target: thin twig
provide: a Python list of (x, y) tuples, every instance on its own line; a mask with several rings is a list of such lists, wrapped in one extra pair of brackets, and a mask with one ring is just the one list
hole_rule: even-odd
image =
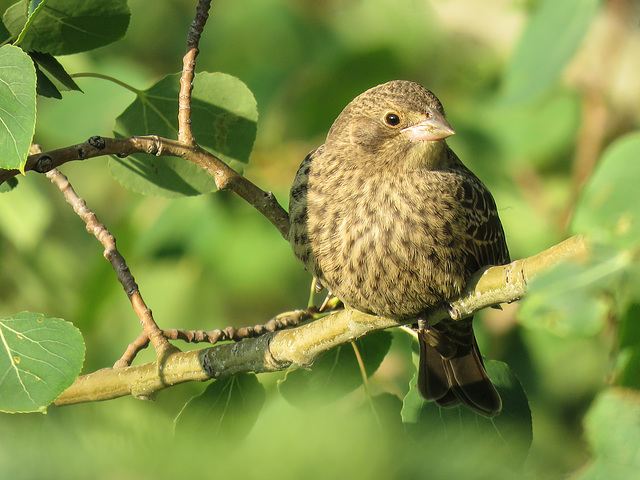
[[(226, 165), (222, 160), (198, 147), (189, 147), (177, 141), (152, 135), (126, 138), (112, 138), (95, 136), (83, 143), (46, 152), (33, 154), (28, 157), (24, 170), (44, 173), (69, 161), (84, 160), (105, 155), (113, 155), (124, 157), (136, 153), (156, 155), (160, 152), (165, 156), (181, 157), (198, 165), (212, 175), (218, 189), (232, 191), (242, 198), (255, 208), (275, 226), (284, 238), (288, 238), (289, 222), (288, 214), (278, 202), (272, 193), (264, 191)], [(16, 169), (0, 169), (0, 184), (21, 172)]]
[(149, 338), (146, 332), (144, 331), (131, 343), (130, 343), (120, 359), (114, 363), (113, 368), (115, 369), (129, 367), (139, 352), (147, 347), (149, 343)]
[(190, 28), (187, 40), (186, 54), (183, 58), (183, 68), (180, 83), (178, 119), (178, 141), (188, 146), (195, 146), (196, 142), (191, 127), (191, 97), (195, 75), (196, 58), (199, 52), (198, 47), (201, 35), (207, 20), (210, 7), (211, 0), (199, 0), (196, 10), (196, 14)]
[(111, 264), (117, 274), (118, 280), (122, 285), (144, 330), (154, 346), (159, 357), (164, 356), (167, 351), (174, 348), (163, 335), (153, 318), (151, 311), (146, 305), (141, 295), (137, 284), (124, 259), (117, 249), (115, 238), (107, 229), (104, 224), (100, 223), (93, 211), (88, 208), (85, 201), (77, 195), (66, 176), (54, 168), (45, 174), (62, 192), (67, 202), (71, 205), (78, 216), (85, 222), (87, 231), (95, 236), (104, 247), (104, 256)]
[[(206, 342), (212, 344), (222, 341), (239, 341), (246, 338), (254, 338), (275, 331), (297, 326), (302, 322), (313, 317), (312, 311), (304, 310), (297, 310), (289, 312), (282, 313), (265, 323), (237, 329), (232, 326), (221, 329), (217, 329), (210, 331), (198, 330), (166, 329), (161, 332), (168, 340), (181, 340), (190, 343), (197, 343)], [(113, 368), (121, 368), (130, 366), (136, 355), (149, 344), (146, 332), (142, 332), (139, 337), (130, 344), (121, 358), (115, 363)]]

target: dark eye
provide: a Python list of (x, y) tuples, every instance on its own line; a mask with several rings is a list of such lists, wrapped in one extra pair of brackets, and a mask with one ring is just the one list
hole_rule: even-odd
[(400, 121), (400, 119), (398, 115), (394, 113), (387, 113), (384, 119), (386, 124), (390, 126), (395, 126), (399, 125)]

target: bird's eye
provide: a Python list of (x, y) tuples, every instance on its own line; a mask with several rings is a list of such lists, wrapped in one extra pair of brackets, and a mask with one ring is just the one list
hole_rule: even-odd
[(393, 113), (387, 113), (384, 118), (385, 123), (390, 126), (398, 126), (400, 123), (400, 118), (397, 114)]

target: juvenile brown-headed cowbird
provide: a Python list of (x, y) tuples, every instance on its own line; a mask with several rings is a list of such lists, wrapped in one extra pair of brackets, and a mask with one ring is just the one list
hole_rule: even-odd
[(312, 151), (301, 164), (290, 193), (290, 241), (296, 255), (313, 275), (346, 305), (368, 313), (417, 322), (420, 353), (418, 388), (424, 398), (446, 407), (461, 403), (486, 416), (494, 416), (501, 411), (501, 398), (488, 378), (475, 339), (471, 318), (458, 321), (448, 320), (426, 326), (417, 320), (431, 307), (450, 301), (460, 294), (470, 276), (483, 266), (509, 263), (509, 254), (494, 200), (485, 185), (464, 165), (443, 140), (455, 132), (445, 119), (442, 105), (432, 92), (411, 81), (392, 81), (367, 90), (349, 103), (332, 125), (324, 144)]

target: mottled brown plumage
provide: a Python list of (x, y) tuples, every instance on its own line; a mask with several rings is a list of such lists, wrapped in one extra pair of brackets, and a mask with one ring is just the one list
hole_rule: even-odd
[[(368, 90), (349, 103), (331, 127), (325, 143), (310, 153), (300, 166), (290, 194), (290, 241), (297, 256), (311, 273), (348, 306), (370, 313), (405, 320), (417, 320), (430, 307), (450, 300), (459, 295), (469, 277), (482, 266), (508, 263), (509, 255), (493, 198), (482, 182), (465, 167), (443, 139), (454, 133), (444, 118), (442, 106), (433, 93), (416, 83), (405, 81), (391, 81)], [(422, 396), (443, 406), (451, 406), (462, 403), (482, 414), (492, 416), (501, 411), (500, 397), (486, 375), (472, 329), (472, 318), (456, 322), (446, 321), (418, 330), (421, 355), (418, 387)]]

